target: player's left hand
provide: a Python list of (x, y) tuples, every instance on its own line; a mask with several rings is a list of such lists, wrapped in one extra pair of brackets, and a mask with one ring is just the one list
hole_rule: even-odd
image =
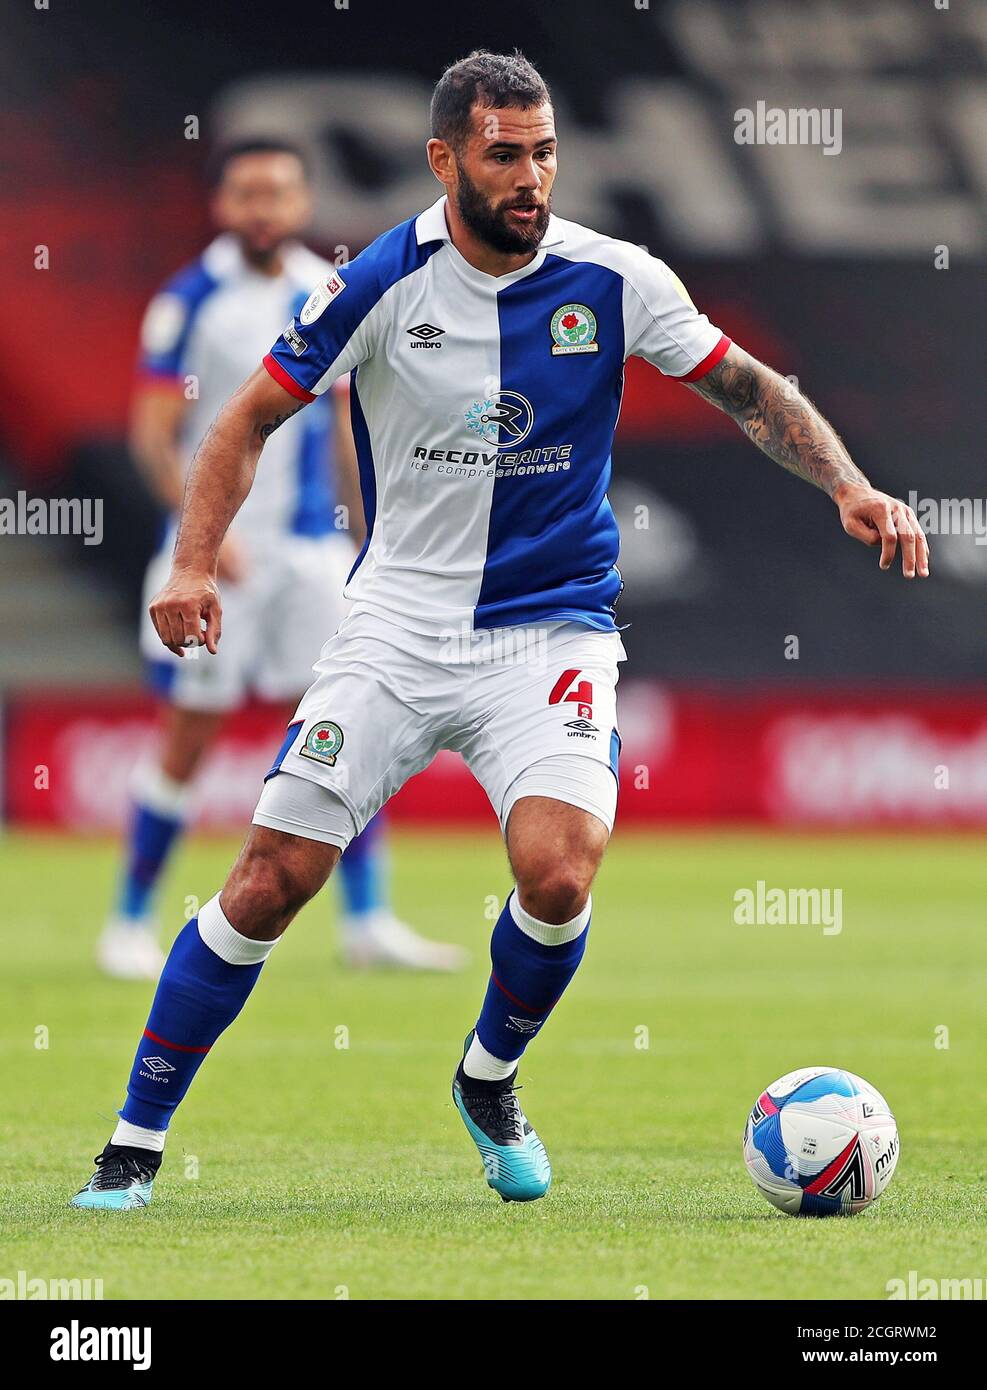
[(929, 548), (925, 535), (913, 510), (903, 501), (867, 486), (845, 483), (832, 497), (839, 509), (841, 522), (847, 534), (871, 546), (881, 545), (880, 568), (885, 571), (890, 567), (900, 545), (904, 578), (929, 577)]

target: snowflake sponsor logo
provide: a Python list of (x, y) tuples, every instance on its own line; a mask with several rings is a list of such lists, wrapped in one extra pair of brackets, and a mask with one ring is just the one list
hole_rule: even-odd
[(474, 400), (465, 413), (466, 427), (485, 442), (502, 447), (516, 447), (530, 434), (534, 423), (533, 407), (528, 399), (519, 393), (509, 390), (502, 390), (480, 400)]

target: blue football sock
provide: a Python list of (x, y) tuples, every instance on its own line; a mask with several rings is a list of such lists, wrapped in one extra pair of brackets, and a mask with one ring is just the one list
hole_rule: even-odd
[(124, 1120), (144, 1128), (164, 1131), (214, 1042), (242, 1010), (274, 942), (254, 942), (234, 930), (221, 911), (218, 896), (202, 907), (198, 917), (190, 920), (176, 938), (161, 975), (146, 1026), (138, 1047), (127, 1089), (127, 1098), (119, 1114)]
[(585, 950), (590, 918), (591, 902), (572, 922), (557, 926), (538, 922), (522, 908), (514, 891), (495, 925), (491, 942), (492, 971), (476, 1030), (480, 1043), (492, 1056), (507, 1061), (519, 1059), (529, 1041), (537, 1034), (574, 975)]
[(188, 791), (165, 776), (155, 767), (143, 771), (136, 793), (129, 831), (127, 861), (119, 892), (117, 908), (121, 916), (133, 919), (144, 918), (148, 913), (151, 896), (169, 855), (184, 825)]
[(366, 916), (384, 907), (387, 899), (386, 864), (382, 816), (378, 813), (350, 843), (341, 858), (338, 870), (346, 915), (350, 918)]

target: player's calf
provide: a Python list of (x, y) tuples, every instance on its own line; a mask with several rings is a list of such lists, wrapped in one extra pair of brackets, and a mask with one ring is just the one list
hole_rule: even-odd
[(73, 1200), (73, 1205), (111, 1209), (147, 1205), (171, 1118), (214, 1043), (241, 1011), (273, 946), (300, 907), (322, 886), (339, 856), (338, 848), (254, 826), (222, 892), (202, 907), (177, 936), (160, 978), (147, 1024), (139, 1041), (118, 1126), (97, 1164), (97, 1173)]
[(572, 804), (540, 795), (517, 800), (510, 814), (507, 830), (507, 848), (518, 886), (510, 896), (494, 928), (491, 943), (492, 972), (474, 1038), (464, 1064), (466, 1074), (481, 1080), (504, 1080), (530, 1041), (537, 1035), (572, 978), (585, 951), (591, 911), (590, 888), (607, 843), (608, 829), (599, 818)]
[(494, 927), (491, 943), (492, 970), (482, 1008), (454, 1081), (453, 1094), (459, 1112), (482, 1157), (487, 1181), (505, 1200), (526, 1201), (545, 1195), (551, 1180), (551, 1167), (544, 1147), (514, 1096), (518, 1061), (528, 1044), (540, 1031), (574, 975), (585, 951), (591, 915), (590, 887), (607, 842), (608, 829), (601, 820), (576, 806), (536, 795), (516, 802), (508, 823), (508, 848), (517, 883)]

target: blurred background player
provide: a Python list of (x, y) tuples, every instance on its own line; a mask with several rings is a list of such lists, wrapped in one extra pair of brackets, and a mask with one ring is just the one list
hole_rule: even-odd
[[(335, 630), (345, 608), (342, 592), (363, 524), (349, 414), (327, 398), (271, 435), (253, 490), (220, 549), (218, 576), (223, 585), (225, 620), (222, 653), (191, 652), (182, 660), (163, 650), (145, 610), (141, 640), (151, 685), (163, 700), (163, 739), (156, 754), (137, 768), (126, 861), (115, 906), (99, 940), (98, 961), (106, 973), (123, 978), (156, 978), (164, 961), (151, 908), (155, 887), (188, 817), (193, 779), (224, 721), (251, 693), (291, 708), (308, 685), (321, 638)], [(142, 329), (140, 376), (132, 408), (131, 451), (170, 518), (146, 576), (146, 598), (158, 591), (168, 573), (188, 460), (217, 412), (332, 267), (297, 240), (311, 214), (307, 171), (300, 151), (281, 141), (250, 140), (228, 147), (216, 160), (211, 211), (220, 233), (199, 258), (173, 276), (148, 306)], [(349, 965), (454, 970), (466, 963), (462, 948), (427, 941), (398, 919), (388, 905), (380, 820), (376, 819), (352, 842), (341, 864), (343, 957)], [(338, 526), (334, 480), (344, 507), (338, 514), (360, 525)]]

